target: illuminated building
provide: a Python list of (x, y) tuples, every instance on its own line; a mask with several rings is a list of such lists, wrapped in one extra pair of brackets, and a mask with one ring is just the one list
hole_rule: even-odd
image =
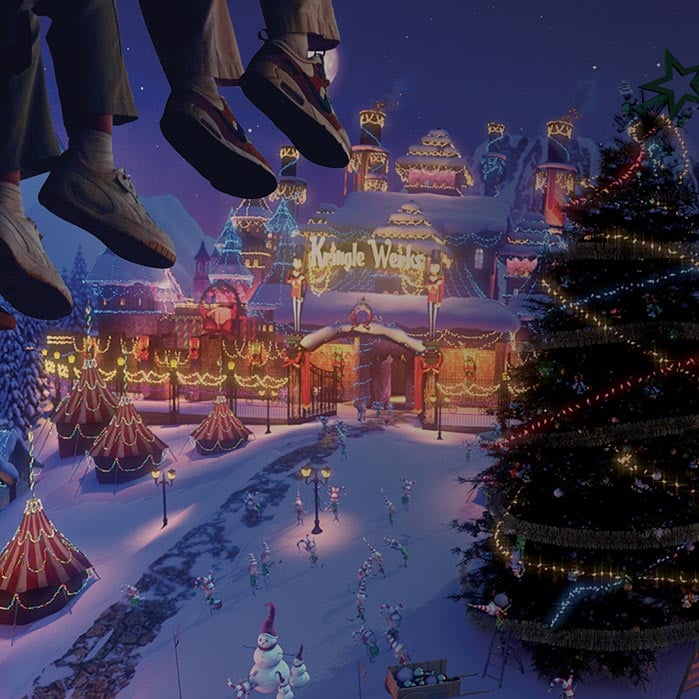
[(402, 181), (407, 192), (432, 193), (461, 196), (464, 189), (473, 185), (474, 181), (465, 161), (452, 142), (448, 133), (441, 129), (434, 129), (423, 136), (419, 144), (410, 146), (407, 154), (397, 159), (396, 170)]
[(351, 175), (351, 191), (388, 191), (388, 181), (389, 152), (381, 146), (381, 137), (386, 115), (379, 108), (364, 110), (360, 112), (360, 141), (358, 145), (353, 145), (351, 159), (345, 173), (345, 183), (344, 194), (348, 192), (348, 175)]
[(300, 155), (298, 150), (293, 146), (287, 145), (280, 149), (281, 166), (279, 173), (277, 189), (267, 198), (274, 202), (284, 200), (291, 215), (296, 219), (299, 207), (305, 203), (307, 198), (307, 181), (297, 176), (297, 166)]
[(241, 255), (245, 265), (254, 275), (253, 287), (257, 287), (265, 277), (272, 263), (271, 243), (267, 237), (266, 225), (272, 216), (272, 212), (265, 199), (244, 199), (233, 213), (232, 220), (240, 237), (242, 248)]
[(548, 225), (562, 228), (565, 220), (563, 208), (568, 198), (575, 188), (578, 171), (575, 165), (571, 163), (571, 139), (574, 125), (570, 122), (563, 120), (555, 120), (547, 122), (548, 151), (548, 161), (538, 166), (534, 183), (535, 195), (535, 208), (543, 212), (545, 221)]

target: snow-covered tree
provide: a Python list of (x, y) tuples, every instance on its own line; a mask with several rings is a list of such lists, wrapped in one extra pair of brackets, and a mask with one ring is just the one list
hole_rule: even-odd
[(17, 327), (13, 330), (0, 333), (0, 405), (0, 427), (7, 429), (16, 428), (26, 437), (30, 428), (36, 423), (41, 414), (42, 404), (48, 396), (47, 382), (41, 348), (45, 326), (43, 321), (15, 313)]
[(87, 275), (87, 264), (81, 247), (78, 247), (74, 260), (72, 270), (69, 276), (63, 274), (73, 299), (73, 309), (71, 313), (60, 321), (59, 327), (63, 330), (85, 334), (87, 327), (87, 317), (86, 308), (91, 298), (90, 288), (86, 281)]

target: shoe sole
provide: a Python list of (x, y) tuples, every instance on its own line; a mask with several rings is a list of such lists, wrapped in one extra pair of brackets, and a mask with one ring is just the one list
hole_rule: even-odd
[[(11, 245), (4, 240), (0, 238), (0, 260), (2, 260), (2, 273), (0, 277), (0, 293), (16, 310), (25, 315), (46, 320), (57, 320), (70, 314), (73, 307), (71, 301), (62, 294), (51, 281), (41, 278), (21, 264)], [(4, 324), (0, 321), (0, 327), (7, 329)]]
[(170, 268), (176, 263), (176, 256), (166, 247), (155, 242), (151, 245), (130, 236), (112, 225), (106, 220), (93, 212), (69, 201), (59, 187), (52, 187), (52, 176), (50, 175), (39, 192), (38, 199), (41, 205), (60, 218), (86, 231), (98, 239), (116, 255), (130, 262), (152, 268)]
[(255, 158), (249, 158), (226, 147), (205, 120), (191, 114), (173, 110), (170, 114), (165, 113), (160, 122), (161, 131), (168, 142), (178, 153), (218, 190), (229, 195), (244, 198), (262, 198), (272, 193), (277, 187), (277, 180), (273, 173), (265, 168)]
[(252, 70), (248, 69), (240, 79), (240, 85), (246, 97), (265, 114), (290, 140), (307, 160), (326, 167), (341, 168), (348, 166), (349, 156), (335, 132), (325, 125), (323, 116), (304, 96), (294, 82), (288, 78), (274, 64), (263, 64)]
[(16, 328), (16, 321), (14, 317), (4, 312), (0, 312), (0, 331), (8, 331), (12, 330)]

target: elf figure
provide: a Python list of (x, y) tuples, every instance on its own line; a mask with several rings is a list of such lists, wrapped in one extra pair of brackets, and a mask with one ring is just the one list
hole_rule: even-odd
[(366, 422), (366, 402), (362, 399), (357, 398), (354, 402), (355, 409), (357, 410), (357, 418), (358, 422)]
[(256, 592), (260, 588), (259, 583), (260, 574), (257, 561), (253, 553), (249, 553), (248, 560), (248, 566), (250, 588), (255, 596)]
[(309, 554), (309, 559), (313, 568), (318, 563), (317, 545), (314, 539), (310, 538), (309, 534), (306, 534), (305, 538), (297, 542), (297, 551), (300, 551), (302, 547), (303, 550)]
[(259, 519), (261, 511), (261, 506), (258, 500), (258, 494), (255, 492), (247, 490), (243, 497), (243, 501), (245, 509), (245, 515), (251, 522), (255, 522)]
[(464, 356), (464, 366), (465, 382), (467, 385), (472, 383), (475, 381), (477, 368), (474, 356), (469, 355)]
[(266, 583), (268, 581), (273, 563), (269, 546), (267, 542), (263, 541), (261, 545), (260, 560), (261, 567), (260, 568), (260, 572)]
[(371, 573), (372, 569), (372, 558), (367, 558), (360, 566), (357, 572), (357, 576), (360, 582), (364, 581)]
[(401, 477), (400, 481), (402, 484), (402, 490), (401, 501), (403, 508), (403, 510), (408, 511), (409, 509), (410, 499), (414, 488), (415, 482), (414, 480), (409, 480)]
[(297, 487), (296, 495), (294, 503), (294, 507), (296, 515), (296, 527), (304, 524), (303, 516), (305, 511), (299, 488)]
[(121, 589), (126, 595), (130, 606), (134, 608), (140, 606), (142, 601), (140, 597), (140, 593), (138, 589), (134, 586), (126, 584), (128, 585), (122, 585)]
[(392, 501), (391, 502), (381, 488), (381, 492), (385, 501), (388, 513), (389, 524), (393, 525), (394, 521), (394, 517), (396, 510), (395, 506)]
[(478, 605), (470, 604), (467, 606), (475, 608), (486, 613), (487, 614), (496, 618), (496, 628), (501, 629), (504, 625), (507, 612), (511, 605), (508, 596), (504, 593), (500, 593), (495, 595), (494, 599), (486, 605)]
[(390, 426), (392, 422), (393, 412), (393, 405), (390, 401), (385, 404), (385, 409), (384, 424), (386, 427)]
[(397, 631), (402, 623), (403, 613), (404, 608), (402, 603), (398, 603), (397, 605), (393, 605), (385, 603), (380, 606), (379, 613), (389, 630)]
[(214, 609), (219, 609), (222, 607), (222, 603), (220, 599), (214, 597), (215, 587), (213, 572), (210, 570), (206, 576), (200, 576), (195, 579), (193, 589), (201, 589), (204, 593), (204, 601), (209, 605), (210, 613), (211, 615)]
[(339, 521), (338, 512), (338, 507), (340, 496), (344, 494), (345, 488), (344, 486), (336, 486), (328, 485), (328, 493), (330, 500), (329, 508), (325, 508), (333, 512), (333, 521)]
[(367, 599), (366, 584), (366, 578), (362, 578), (359, 583), (357, 592), (355, 596), (355, 601), (357, 612), (356, 618), (359, 618), (362, 622), (366, 621), (365, 616), (365, 604)]
[(410, 663), (410, 656), (404, 643), (399, 642), (398, 635), (397, 633), (386, 632), (386, 637), (393, 652), (398, 664)]
[(372, 407), (376, 412), (376, 419), (380, 418), (381, 410), (383, 406), (382, 403), (378, 402), (379, 401), (375, 401), (372, 403)]
[(517, 579), (521, 579), (523, 576), (525, 571), (525, 567), (523, 562), (521, 558), (521, 553), (519, 549), (515, 549), (512, 554), (509, 564), (509, 566), (512, 572)]
[(254, 688), (254, 684), (249, 680), (241, 681), (237, 683), (233, 683), (229, 677), (226, 682), (227, 686), (234, 690), (236, 693), (236, 699), (247, 699)]
[(371, 564), (375, 564), (377, 567), (379, 573), (385, 578), (384, 562), (383, 555), (371, 544), (362, 536), (363, 541), (366, 543), (370, 550), (369, 560)]
[(385, 536), (384, 540), (389, 547), (389, 548), (400, 552), (403, 558), (403, 563), (400, 565), (407, 568), (408, 552), (408, 548), (403, 544), (393, 537), (389, 536)]
[(559, 697), (567, 699), (574, 699), (575, 695), (575, 691), (573, 686), (574, 674), (572, 669), (567, 679), (558, 677), (553, 679), (550, 683), (547, 693), (551, 693), (552, 689), (557, 685), (559, 685), (557, 688), (559, 692)]
[(369, 660), (373, 663), (380, 652), (377, 643), (376, 635), (374, 631), (361, 626), (351, 634), (356, 643), (357, 637), (363, 643)]
[(303, 271), (303, 259), (294, 256), (292, 264), (292, 269), (287, 278), (286, 283), (291, 285), (291, 294), (294, 322), (294, 332), (301, 333), (301, 310), (307, 288), (307, 278)]
[(433, 253), (429, 266), (424, 286), (427, 291), (427, 302), (429, 322), (429, 335), (430, 339), (434, 339), (436, 335), (436, 323), (438, 310), (442, 303), (444, 296), (444, 277), (441, 271), (441, 265)]
[(321, 423), (321, 438), (325, 436), (328, 432), (328, 424), (329, 420), (328, 416), (323, 415), (319, 417), (319, 419)]

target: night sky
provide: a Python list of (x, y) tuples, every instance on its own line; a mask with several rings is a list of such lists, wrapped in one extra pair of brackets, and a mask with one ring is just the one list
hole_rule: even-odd
[[(463, 154), (471, 152), (484, 138), (486, 121), (502, 120), (510, 131), (536, 136), (544, 133), (546, 120), (562, 117), (573, 103), (582, 113), (575, 132), (602, 142), (615, 135), (612, 118), (620, 103), (616, 86), (625, 79), (634, 87), (662, 75), (663, 50), (668, 47), (685, 66), (699, 65), (696, 31), (699, 24), (699, 4), (617, 0), (590, 0), (586, 2), (498, 0), (336, 0), (335, 9), (342, 36), (339, 73), (331, 89), (336, 111), (354, 143), (358, 141), (358, 112), (389, 92), (404, 91), (398, 108), (388, 116), (382, 144), (391, 151), (392, 162), (431, 128), (446, 128)], [(169, 91), (142, 20), (136, 0), (117, 1), (126, 63), (141, 116), (137, 122), (115, 129), (115, 159), (129, 171), (140, 193), (147, 195), (171, 193), (178, 197), (210, 236), (219, 234), (229, 207), (240, 202), (214, 190), (171, 149), (160, 134), (158, 123)], [(278, 148), (288, 141), (235, 87), (221, 89), (250, 138), (278, 171)], [(342, 203), (342, 171), (325, 170), (303, 160), (298, 174), (309, 181), (310, 198), (299, 214), (304, 223), (320, 202)], [(255, 0), (229, 1), (244, 64), (260, 46), (256, 33), (262, 26), (261, 12)], [(690, 153), (696, 157), (699, 146), (699, 113), (689, 122), (686, 135)], [(56, 124), (61, 124), (50, 62), (46, 63)]]

